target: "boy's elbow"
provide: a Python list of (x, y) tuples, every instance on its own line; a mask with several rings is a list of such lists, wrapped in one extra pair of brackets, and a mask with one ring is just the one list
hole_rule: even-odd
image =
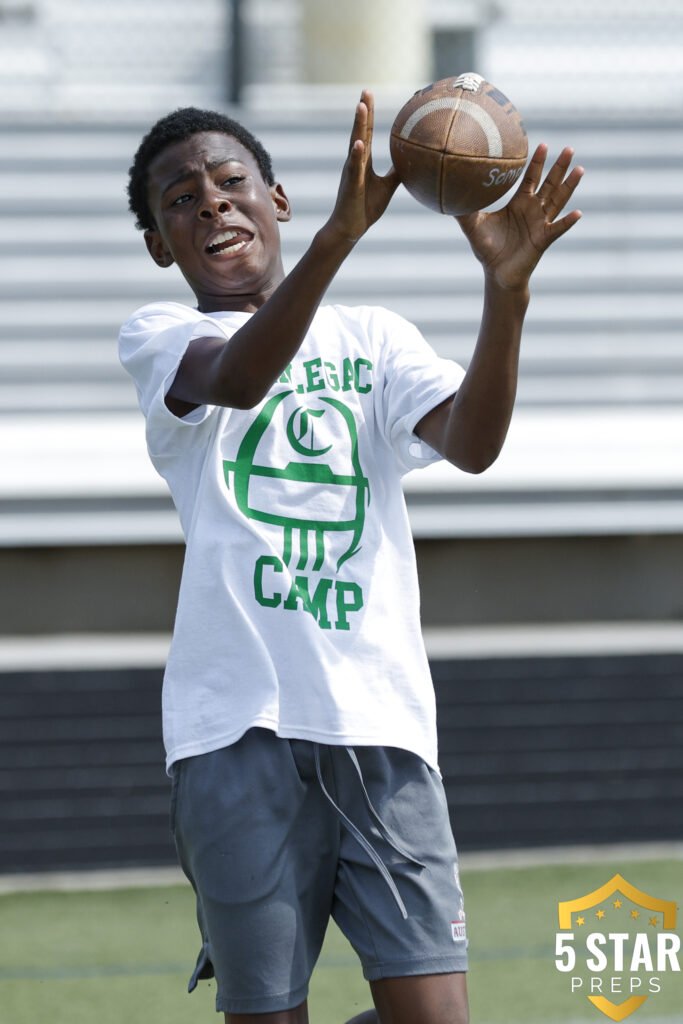
[(257, 406), (267, 397), (273, 382), (269, 380), (245, 380), (237, 387), (237, 403), (234, 407), (246, 410), (252, 409)]
[(470, 451), (453, 451), (444, 453), (447, 460), (452, 464), (462, 471), (471, 475), (480, 475), (492, 466), (500, 453), (500, 448), (494, 450)]
[(227, 395), (220, 404), (224, 405), (231, 408), (247, 411), (254, 408), (260, 400), (259, 396), (243, 391), (238, 391), (233, 394)]
[(479, 475), (486, 471), (491, 464), (490, 462), (482, 463), (458, 461), (451, 459), (450, 462), (460, 470), (470, 475)]

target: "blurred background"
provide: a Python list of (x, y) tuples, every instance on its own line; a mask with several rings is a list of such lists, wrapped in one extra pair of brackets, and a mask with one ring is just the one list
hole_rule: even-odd
[[(118, 0), (107, 5), (81, 0), (0, 0), (0, 873), (172, 863), (158, 699), (183, 557), (182, 537), (169, 494), (148, 463), (134, 387), (117, 363), (117, 329), (135, 308), (152, 299), (193, 300), (178, 272), (154, 266), (125, 206), (126, 175), (139, 141), (156, 116), (189, 103), (221, 109), (246, 122), (271, 152), (295, 214), (282, 233), (286, 266), (292, 266), (332, 207), (359, 87), (373, 87), (377, 105), (376, 164), (388, 167), (388, 127), (411, 92), (438, 78), (477, 70), (510, 97), (525, 116), (531, 144), (573, 145), (586, 174), (576, 200), (585, 217), (546, 257), (536, 273), (524, 341), (518, 403), (506, 449), (492, 470), (474, 479), (443, 465), (407, 477), (405, 486), (421, 578), (425, 635), (437, 691), (442, 764), (456, 838), (462, 851), (683, 840), (683, 92), (683, 6), (679, 0), (575, 0), (570, 11), (534, 0), (344, 0)], [(467, 364), (476, 338), (482, 299), (481, 273), (454, 221), (423, 210), (403, 189), (345, 265), (329, 291), (330, 301), (383, 304), (415, 321), (438, 352)]]

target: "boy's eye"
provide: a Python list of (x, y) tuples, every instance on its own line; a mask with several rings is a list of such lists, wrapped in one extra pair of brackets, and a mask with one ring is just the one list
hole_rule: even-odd
[[(231, 186), (238, 185), (245, 180), (245, 176), (236, 174), (223, 179), (218, 187), (221, 188), (225, 188)], [(190, 193), (182, 193), (171, 200), (169, 204), (171, 206), (180, 206), (193, 199), (193, 195)]]

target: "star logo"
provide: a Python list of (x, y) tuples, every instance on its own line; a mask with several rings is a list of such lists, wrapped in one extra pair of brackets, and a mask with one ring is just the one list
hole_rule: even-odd
[[(596, 920), (602, 923), (596, 938), (601, 939), (600, 949), (605, 948), (604, 959), (609, 949), (608, 939), (621, 939), (620, 955), (623, 965), (624, 953), (624, 941), (628, 936), (610, 934), (624, 932), (625, 914), (635, 924), (631, 926), (636, 931), (642, 911), (649, 911), (647, 918), (651, 929), (662, 929), (655, 939), (657, 943), (676, 927), (677, 905), (673, 903), (652, 897), (634, 887), (618, 873), (603, 886), (585, 896), (558, 904), (559, 928), (571, 933), (573, 920), (575, 928), (580, 928), (587, 919), (584, 912), (592, 911)], [(612, 1021), (619, 1022), (625, 1020), (646, 1002), (648, 995), (632, 994), (619, 1003), (612, 1002), (605, 994), (595, 994), (593, 986), (585, 986), (582, 991), (593, 1006)], [(640, 965), (645, 966), (652, 955), (647, 948), (647, 935), (640, 931), (632, 935), (634, 963), (638, 963), (635, 955), (641, 956)], [(563, 956), (569, 952), (578, 953), (572, 944), (579, 941), (578, 936), (567, 935), (566, 939), (558, 932), (558, 938)], [(583, 966), (591, 971), (589, 956), (596, 951), (590, 944), (596, 935), (581, 936), (580, 944), (586, 943), (586, 957)], [(581, 978), (572, 978), (572, 982), (578, 981), (577, 992), (582, 988)], [(571, 970), (557, 962), (558, 970)], [(580, 970), (580, 959), (575, 958), (576, 970)], [(612, 953), (612, 959), (616, 964), (616, 953)], [(637, 965), (630, 971), (639, 971)], [(651, 963), (646, 969), (652, 971)]]

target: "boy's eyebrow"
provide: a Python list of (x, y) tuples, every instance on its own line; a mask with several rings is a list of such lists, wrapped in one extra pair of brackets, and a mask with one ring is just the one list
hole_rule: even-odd
[[(191, 177), (195, 172), (196, 168), (190, 167), (183, 167), (180, 171), (162, 190), (162, 197), (171, 189)], [(211, 161), (205, 164), (206, 171), (212, 172), (224, 165), (231, 162), (241, 162), (238, 156), (226, 156), (226, 157)]]

